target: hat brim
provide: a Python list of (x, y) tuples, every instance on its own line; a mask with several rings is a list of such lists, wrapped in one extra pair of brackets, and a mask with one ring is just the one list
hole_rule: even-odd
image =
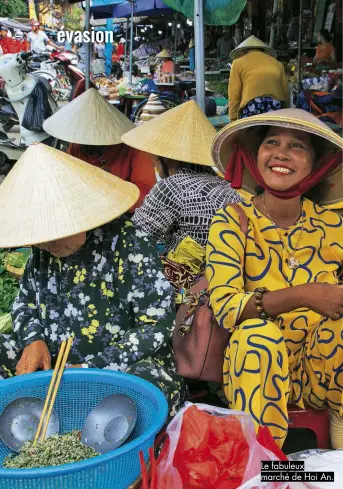
[(83, 145), (102, 146), (121, 144), (121, 136), (134, 128), (133, 123), (123, 114), (102, 97), (94, 88), (91, 88), (63, 107), (43, 122), (43, 129), (50, 135), (58, 139), (71, 143)]
[(247, 53), (248, 51), (253, 50), (261, 50), (265, 52), (271, 56), (275, 58), (277, 58), (277, 52), (273, 49), (267, 46), (248, 46), (246, 47), (238, 47), (235, 49), (231, 51), (230, 56), (232, 60), (238, 59), (239, 58)]
[(210, 150), (212, 142), (216, 134), (215, 130), (194, 100), (192, 100), (169, 110), (128, 132), (122, 136), (122, 142), (136, 149), (158, 156), (182, 162), (212, 167), (213, 163), (211, 157)]
[(0, 248), (10, 248), (33, 245), (66, 238), (99, 227), (119, 217), (131, 208), (139, 198), (140, 192), (136, 186), (98, 168), (43, 144), (35, 144), (27, 149), (1, 184), (0, 203)]
[[(257, 149), (254, 146), (256, 141), (253, 129), (263, 126), (269, 126), (280, 127), (303, 131), (319, 137), (323, 139), (327, 147), (327, 154), (338, 149), (343, 150), (343, 139), (329, 128), (323, 123), (304, 111), (297, 109), (283, 109), (283, 110), (266, 113), (239, 120), (227, 125), (216, 136), (213, 142), (211, 152), (214, 163), (220, 172), (225, 175), (228, 162), (236, 144), (241, 144), (251, 150)], [(333, 205), (343, 201), (343, 164), (333, 170), (326, 179), (326, 188), (328, 189), (320, 203), (323, 206)], [(242, 188), (251, 194), (255, 194), (257, 185), (250, 173), (245, 169), (244, 171)], [(303, 119), (298, 115), (305, 115), (310, 116)], [(285, 113), (291, 114), (287, 117)], [(295, 117), (291, 117), (294, 113)]]

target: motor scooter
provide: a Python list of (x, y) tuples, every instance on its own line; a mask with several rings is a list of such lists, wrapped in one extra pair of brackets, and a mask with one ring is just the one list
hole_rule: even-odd
[[(18, 54), (9, 54), (3, 55), (0, 59), (0, 76), (5, 81), (6, 99), (12, 106), (19, 120), (20, 132), (20, 139), (18, 145), (13, 138), (9, 138), (0, 122), (0, 176), (8, 167), (8, 162), (15, 162), (30, 144), (36, 142), (47, 141), (50, 136), (42, 130), (41, 132), (35, 132), (23, 127), (22, 124), (27, 105), (38, 82), (38, 78), (28, 72), (27, 62), (30, 57), (30, 53), (23, 52)], [(53, 113), (58, 110), (58, 106), (51, 94), (51, 88), (48, 82), (44, 79), (42, 79), (46, 87), (49, 104)], [(53, 145), (58, 142), (52, 142)]]
[(34, 70), (33, 67), (37, 66), (37, 62), (34, 65), (30, 64), (30, 70), (36, 75), (42, 76), (48, 80), (52, 88), (53, 97), (54, 97), (56, 101), (61, 100), (69, 100), (71, 91), (72, 88), (67, 69), (68, 65), (72, 65), (76, 66), (78, 62), (78, 56), (70, 51), (59, 52), (53, 51), (48, 54), (49, 59), (41, 60), (38, 67)]

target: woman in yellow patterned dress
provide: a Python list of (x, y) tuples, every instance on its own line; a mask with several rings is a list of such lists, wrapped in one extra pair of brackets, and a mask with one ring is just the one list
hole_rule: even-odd
[[(233, 122), (219, 133), (213, 143), (212, 154), (216, 166), (224, 173), (234, 188), (243, 188), (256, 195), (238, 204), (243, 211), (242, 215), (229, 206), (219, 211), (212, 221), (207, 249), (207, 275), (212, 306), (219, 324), (232, 332), (225, 354), (223, 373), (225, 393), (231, 408), (250, 412), (257, 427), (263, 425), (268, 426), (277, 442), (282, 446), (288, 430), (287, 404), (293, 403), (302, 408), (308, 405), (317, 410), (329, 406), (331, 414), (331, 439), (334, 448), (343, 448), (343, 286), (339, 285), (338, 274), (343, 261), (343, 218), (338, 214), (317, 204), (330, 205), (343, 200), (342, 152), (342, 139), (311, 115), (301, 110), (286, 109)], [(242, 222), (245, 213), (248, 223), (248, 231), (244, 234)]]

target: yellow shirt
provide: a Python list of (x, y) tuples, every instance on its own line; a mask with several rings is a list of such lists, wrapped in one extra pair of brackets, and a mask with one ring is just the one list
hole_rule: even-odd
[(289, 106), (289, 97), (288, 82), (283, 65), (270, 55), (258, 50), (251, 50), (248, 53), (234, 61), (231, 70), (229, 84), (229, 116), (231, 121), (238, 120), (239, 110), (243, 108), (252, 100), (257, 97), (266, 96), (271, 96), (277, 100), (285, 102), (286, 106)]
[[(211, 225), (206, 253), (207, 262), (206, 275), (208, 280), (212, 307), (218, 323), (226, 329), (233, 331), (242, 312), (255, 289), (259, 287), (265, 287), (272, 291), (313, 282), (338, 284), (338, 270), (343, 261), (343, 218), (335, 212), (320, 207), (305, 199), (303, 203), (303, 215), (296, 224), (287, 229), (276, 229), (269, 219), (262, 215), (250, 201), (244, 200), (239, 204), (243, 209), (249, 221), (249, 230), (247, 236), (242, 233), (237, 212), (230, 206), (220, 210), (214, 217)], [(307, 333), (321, 318), (318, 314), (308, 309), (304, 308), (281, 315), (275, 320), (283, 332), (289, 355), (289, 361), (291, 366), (302, 346)], [(297, 249), (294, 256), (301, 265), (296, 269), (290, 269), (286, 261), (289, 257), (289, 250)]]

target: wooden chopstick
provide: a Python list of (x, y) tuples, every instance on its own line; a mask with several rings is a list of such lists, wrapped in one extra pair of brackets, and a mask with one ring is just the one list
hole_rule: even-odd
[(42, 442), (45, 438), (49, 423), (52, 411), (57, 394), (60, 383), (65, 367), (73, 341), (73, 335), (68, 340), (66, 348), (63, 356), (58, 374), (52, 395), (52, 397), (47, 414), (45, 421), (45, 423), (41, 437)]
[(66, 345), (66, 341), (63, 341), (61, 345), (56, 364), (53, 373), (49, 387), (44, 406), (41, 415), (39, 423), (35, 436), (34, 441), (34, 445), (36, 444), (40, 436), (41, 431), (46, 412), (50, 401), (50, 399), (55, 382), (62, 359), (65, 349)]
[(71, 336), (66, 343), (66, 341), (62, 342), (53, 374), (49, 387), (46, 399), (34, 441), (34, 446), (38, 440), (43, 441), (46, 435), (51, 415), (55, 401), (60, 383), (65, 367), (72, 344), (73, 340), (73, 336)]

